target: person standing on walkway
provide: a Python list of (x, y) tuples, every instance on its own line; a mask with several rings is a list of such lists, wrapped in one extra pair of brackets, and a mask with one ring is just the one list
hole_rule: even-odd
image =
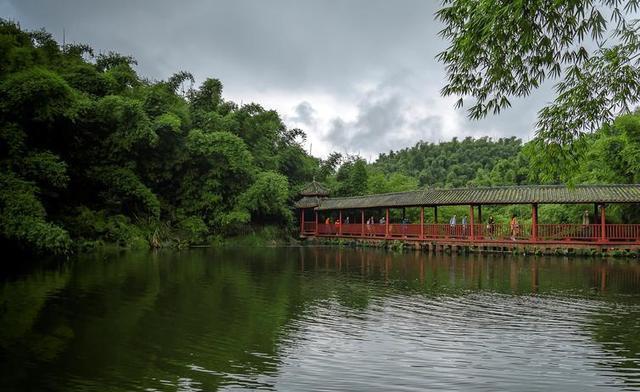
[(450, 227), (450, 233), (453, 237), (455, 235), (456, 217), (455, 213), (450, 219), (450, 223), (449, 221)]
[(490, 238), (493, 239), (494, 235), (495, 220), (493, 216), (490, 216), (487, 223), (487, 230)]
[(466, 236), (467, 234), (467, 217), (465, 214), (462, 219), (462, 232), (463, 236)]
[(591, 237), (589, 227), (590, 222), (589, 213), (587, 210), (584, 210), (582, 218), (582, 227), (583, 237)]
[(517, 219), (515, 215), (512, 215), (511, 221), (510, 222), (511, 236), (511, 240), (515, 241), (517, 236), (519, 235), (519, 225)]
[(407, 234), (407, 226), (409, 223), (409, 222), (408, 218), (404, 217), (402, 220), (402, 229), (403, 237), (406, 238)]

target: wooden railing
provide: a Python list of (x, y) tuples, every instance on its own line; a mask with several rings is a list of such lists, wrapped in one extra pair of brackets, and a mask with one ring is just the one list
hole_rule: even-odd
[[(514, 231), (509, 224), (458, 224), (454, 225), (446, 224), (424, 224), (421, 231), (420, 224), (389, 223), (387, 232), (387, 225), (379, 223), (371, 224), (354, 223), (346, 224), (323, 224), (318, 224), (317, 233), (321, 236), (338, 236), (347, 237), (405, 239), (443, 239), (480, 242), (493, 241), (560, 242), (577, 242), (640, 243), (640, 224), (607, 224), (603, 234), (602, 226), (598, 224), (583, 225), (577, 224), (539, 224), (534, 227), (530, 224), (520, 224)], [(316, 233), (315, 222), (305, 223), (304, 228), (305, 233)]]
[(311, 233), (315, 233), (316, 226), (315, 222), (304, 222), (303, 231), (303, 233), (309, 234)]

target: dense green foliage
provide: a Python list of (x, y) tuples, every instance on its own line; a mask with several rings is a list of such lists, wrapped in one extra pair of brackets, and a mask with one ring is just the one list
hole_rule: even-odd
[(491, 170), (498, 161), (508, 159), (517, 155), (521, 148), (522, 142), (515, 137), (494, 141), (485, 137), (476, 140), (469, 138), (459, 141), (455, 138), (450, 142), (445, 142), (438, 144), (420, 142), (413, 147), (380, 155), (374, 166), (385, 173), (398, 172), (416, 178), (420, 186), (451, 187), (458, 187), (465, 186), (476, 177), (478, 170)]
[(305, 135), (298, 129), (287, 129), (275, 111), (266, 110), (256, 104), (239, 106), (222, 98), (222, 83), (210, 78), (198, 88), (193, 88), (193, 78), (188, 72), (179, 72), (165, 81), (148, 81), (137, 75), (133, 58), (113, 53), (95, 56), (90, 48), (80, 45), (59, 46), (48, 33), (23, 31), (14, 23), (0, 20), (0, 238), (6, 243), (40, 251), (64, 253), (72, 249), (73, 244), (92, 244), (97, 240), (128, 246), (160, 246), (169, 242), (178, 243), (203, 242), (213, 235), (233, 235), (253, 224), (274, 223), (286, 227), (292, 223), (290, 205), (300, 186), (313, 178), (320, 161), (307, 155), (301, 145)]
[(539, 151), (547, 157), (539, 162), (544, 174), (552, 177), (559, 168), (554, 163), (562, 160), (560, 170), (571, 167), (577, 157), (583, 153), (580, 141), (582, 135), (594, 131), (604, 124), (610, 124), (618, 115), (628, 113), (640, 98), (640, 25), (636, 17), (640, 4), (637, 0), (597, 0), (581, 1), (529, 0), (511, 1), (489, 0), (445, 0), (437, 16), (446, 26), (440, 33), (451, 45), (438, 56), (446, 67), (449, 82), (442, 90), (443, 94), (461, 97), (456, 105), (463, 106), (466, 97), (476, 100), (469, 110), (470, 118), (480, 118), (508, 107), (512, 98), (526, 96), (552, 78), (560, 81), (555, 85), (557, 95), (554, 101), (540, 111), (537, 126), (539, 143), (545, 147)]
[[(195, 89), (193, 76), (181, 71), (164, 81), (149, 81), (137, 75), (133, 58), (113, 53), (94, 56), (91, 48), (79, 44), (61, 47), (46, 32), (24, 32), (12, 22), (0, 21), (0, 189), (0, 241), (8, 246), (58, 254), (66, 253), (78, 246), (93, 246), (102, 242), (137, 247), (210, 243), (214, 238), (249, 234), (255, 226), (291, 227), (295, 220), (291, 207), (299, 189), (314, 177), (325, 183), (336, 197), (414, 190), (423, 187), (449, 187), (514, 185), (548, 183), (631, 183), (640, 181), (640, 114), (623, 115), (594, 133), (575, 139), (584, 154), (576, 155), (569, 165), (550, 157), (555, 147), (537, 139), (524, 145), (519, 139), (469, 138), (436, 144), (421, 141), (412, 147), (380, 155), (376, 161), (368, 164), (363, 158), (332, 153), (324, 161), (307, 155), (302, 146), (306, 134), (298, 129), (287, 129), (277, 113), (255, 104), (239, 106), (222, 98), (222, 82), (209, 78)], [(567, 207), (543, 206), (540, 211), (542, 222), (570, 222), (580, 217), (584, 206)], [(514, 213), (526, 219), (529, 207), (491, 207), (485, 215), (494, 214), (499, 222)], [(614, 221), (637, 221), (640, 217), (632, 207), (616, 207), (607, 215)], [(460, 207), (443, 208), (440, 216), (467, 213)], [(416, 211), (407, 214), (415, 220)]]

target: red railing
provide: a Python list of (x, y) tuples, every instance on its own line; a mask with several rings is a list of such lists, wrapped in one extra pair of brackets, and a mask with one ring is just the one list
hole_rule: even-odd
[(542, 240), (565, 241), (593, 241), (601, 238), (601, 226), (599, 225), (559, 224), (542, 224), (538, 226), (538, 239)]
[(385, 237), (386, 233), (386, 226), (385, 224), (381, 224), (377, 223), (379, 224), (370, 224), (367, 229), (367, 225), (365, 225), (365, 231), (366, 229), (368, 235), (370, 236), (377, 237)]
[(638, 241), (640, 238), (640, 225), (634, 224), (611, 224), (609, 225), (605, 225), (606, 233), (606, 238), (612, 241)]
[(360, 236), (363, 234), (362, 231), (362, 224), (358, 223), (356, 224), (342, 224), (342, 235), (349, 236)]
[(410, 238), (408, 237), (414, 238), (418, 238), (420, 234), (420, 224), (411, 224), (393, 223), (389, 223), (389, 230), (390, 236), (395, 237)]
[[(606, 224), (605, 229), (605, 238), (602, 237), (602, 226), (598, 224), (585, 225), (575, 224), (540, 224), (535, 227), (535, 234), (531, 224), (520, 224), (513, 229), (510, 224), (485, 224), (473, 224), (475, 225), (424, 224), (422, 230), (423, 239), (445, 239), (469, 241), (504, 241), (513, 240), (533, 242), (633, 242), (640, 243), (640, 224)], [(341, 232), (344, 237), (367, 237), (401, 239), (420, 239), (421, 230), (419, 224), (390, 223), (387, 228), (385, 224), (367, 224), (355, 223), (353, 224), (343, 224)], [(340, 225), (333, 224), (318, 224), (318, 234), (325, 236), (337, 236), (340, 231)], [(305, 223), (305, 232), (315, 232), (315, 223)]]
[(316, 226), (315, 222), (304, 222), (303, 231), (303, 233), (315, 233)]

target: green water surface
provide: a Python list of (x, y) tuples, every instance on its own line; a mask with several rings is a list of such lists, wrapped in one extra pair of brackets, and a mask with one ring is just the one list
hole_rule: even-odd
[(202, 249), (177, 252), (99, 254), (27, 270), (4, 272), (0, 281), (0, 390), (102, 391), (303, 390), (541, 390), (640, 390), (640, 264), (635, 260), (615, 260), (484, 255), (461, 256), (387, 252), (375, 250), (320, 248), (264, 248), (256, 249)]

